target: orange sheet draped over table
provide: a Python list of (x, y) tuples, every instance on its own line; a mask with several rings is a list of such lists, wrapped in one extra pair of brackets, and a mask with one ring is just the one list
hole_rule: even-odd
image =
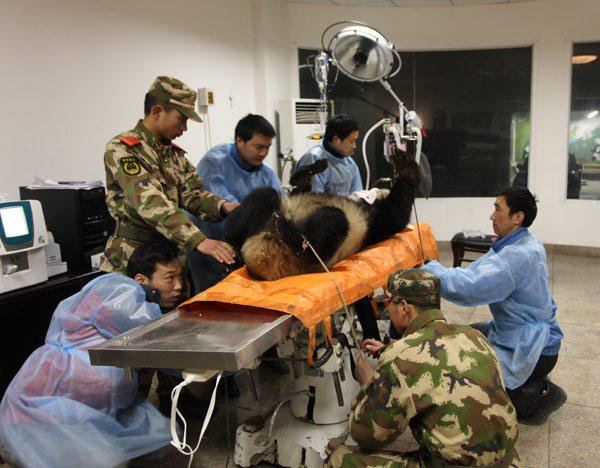
[[(295, 315), (309, 330), (313, 344), (315, 326), (336, 311), (344, 307), (336, 286), (326, 272), (287, 277), (274, 281), (261, 281), (251, 278), (245, 266), (230, 274), (219, 283), (180, 305), (194, 310), (194, 304), (210, 301), (250, 306), (274, 310)], [(335, 264), (330, 271), (340, 287), (347, 305), (351, 304), (386, 284), (388, 276), (398, 269), (413, 267), (423, 262), (421, 243), (425, 258), (439, 259), (436, 241), (431, 228), (428, 224), (421, 223), (413, 229), (407, 229), (386, 240), (365, 249)], [(311, 349), (308, 356), (312, 356)]]

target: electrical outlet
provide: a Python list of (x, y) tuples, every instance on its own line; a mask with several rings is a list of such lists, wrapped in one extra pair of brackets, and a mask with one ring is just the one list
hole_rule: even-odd
[(198, 107), (206, 107), (210, 105), (214, 105), (214, 90), (209, 88), (198, 88)]

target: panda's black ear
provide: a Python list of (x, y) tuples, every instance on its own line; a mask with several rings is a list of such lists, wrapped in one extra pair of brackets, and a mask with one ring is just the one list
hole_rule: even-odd
[(307, 166), (302, 166), (295, 170), (294, 174), (290, 177), (290, 184), (294, 187), (290, 193), (290, 194), (294, 194), (310, 192), (312, 189), (312, 179), (313, 175), (323, 172), (328, 166), (327, 160), (323, 159), (319, 159), (312, 164)]

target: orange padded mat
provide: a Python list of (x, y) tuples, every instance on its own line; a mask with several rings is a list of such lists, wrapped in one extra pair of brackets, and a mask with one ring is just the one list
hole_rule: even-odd
[[(181, 305), (193, 309), (195, 304), (208, 301), (243, 305), (269, 309), (291, 314), (298, 318), (312, 332), (315, 326), (333, 313), (343, 307), (337, 288), (327, 273), (315, 273), (289, 277), (274, 281), (259, 281), (251, 278), (245, 266), (233, 272), (219, 283), (194, 297)], [(386, 284), (388, 276), (398, 269), (414, 267), (422, 262), (421, 240), (425, 258), (439, 258), (436, 241), (430, 225), (421, 223), (413, 229), (407, 229), (391, 238), (367, 248), (337, 263), (331, 271), (343, 294), (347, 305), (351, 304)]]

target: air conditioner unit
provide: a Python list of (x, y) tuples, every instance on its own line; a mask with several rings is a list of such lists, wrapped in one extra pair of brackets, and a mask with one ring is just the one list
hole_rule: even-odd
[[(280, 101), (279, 118), (279, 133), (280, 153), (286, 156), (291, 150), (294, 158), (297, 162), (301, 158), (304, 153), (314, 146), (320, 143), (320, 140), (311, 138), (319, 131), (319, 112), (322, 102), (318, 99), (290, 99)], [(291, 167), (291, 163), (279, 159), (279, 174), (281, 179), (284, 184), (288, 184)], [(334, 115), (334, 110), (333, 101), (328, 101), (328, 114), (326, 121)]]

